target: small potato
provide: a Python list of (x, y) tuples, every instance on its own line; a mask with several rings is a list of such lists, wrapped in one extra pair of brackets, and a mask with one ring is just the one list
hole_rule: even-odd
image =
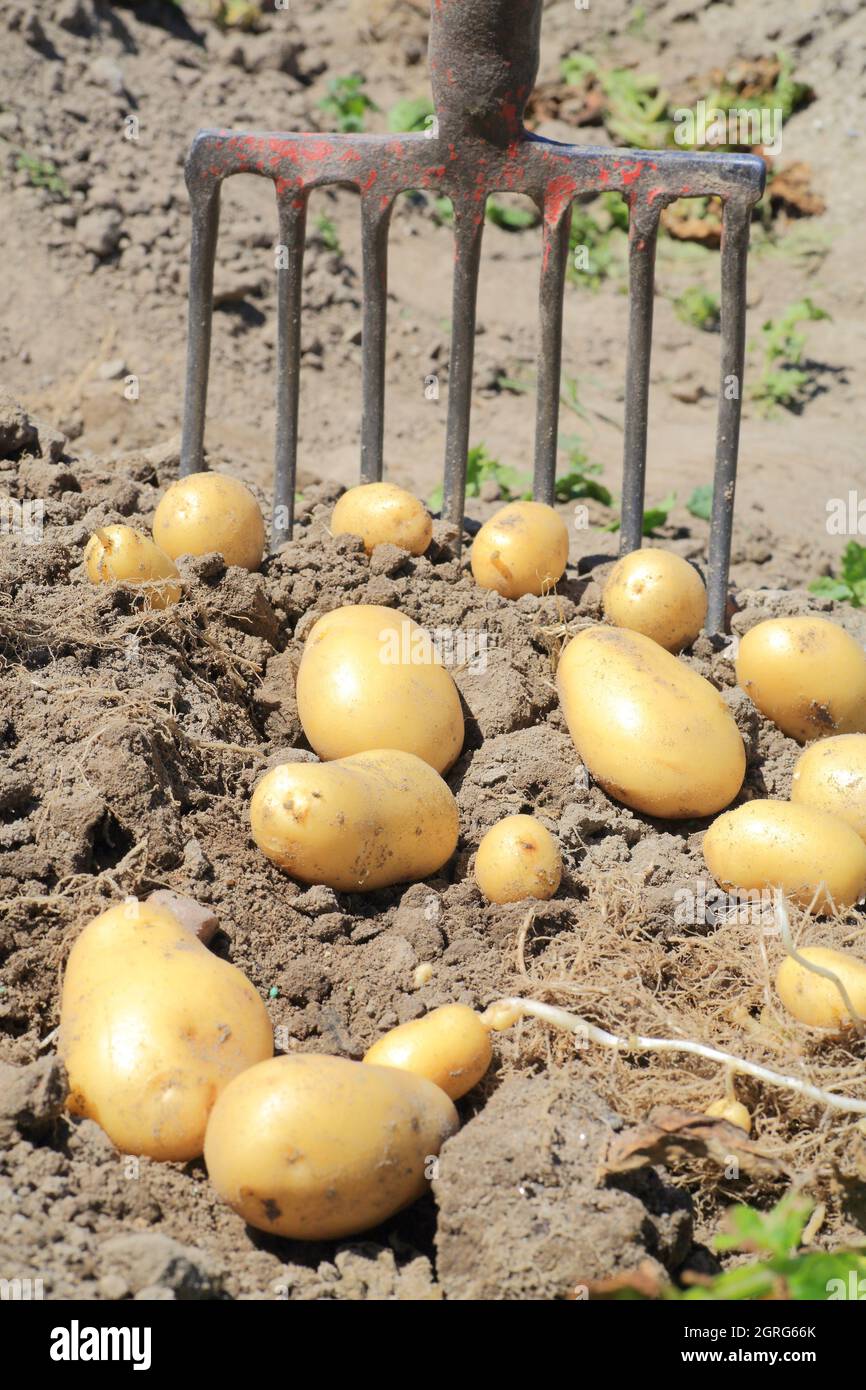
[(470, 555), (472, 572), (477, 584), (483, 588), (493, 590), (507, 598), (515, 599), (527, 594), (540, 595), (547, 592), (561, 577), (567, 565), (569, 544), (567, 527), (562, 517), (549, 505), (533, 501), (517, 501), (500, 508), (480, 529), (473, 542)]
[(432, 540), (432, 519), (420, 501), (406, 490), (387, 482), (375, 482), (360, 485), (350, 489), (339, 498), (332, 514), (330, 528), (332, 535), (351, 534), (360, 536), (368, 556), (377, 545), (389, 543), (414, 555), (423, 555)]
[(819, 741), (805, 749), (794, 768), (791, 795), (792, 802), (811, 806), (840, 816), (866, 841), (866, 734), (845, 734)]
[(724, 1097), (711, 1103), (706, 1109), (705, 1113), (710, 1117), (723, 1119), (750, 1134), (752, 1126), (752, 1117), (747, 1107), (735, 1099), (728, 1097)]
[(313, 1054), (278, 1057), (244, 1072), (219, 1096), (211, 1116), (204, 1147), (209, 1176), (219, 1196), (251, 1225), (270, 1234), (305, 1240), (331, 1240), (358, 1234), (376, 1226), (427, 1191), (430, 1160), (460, 1125), (455, 1107), (443, 1090), (426, 1079), (402, 1070)]
[(866, 846), (854, 830), (836, 816), (808, 806), (770, 800), (753, 800), (719, 817), (708, 830), (703, 840), (703, 852), (708, 868), (723, 889), (761, 890), (779, 888), (785, 896), (817, 912), (847, 907), (861, 900), (866, 890)]
[[(851, 1024), (852, 1019), (838, 986), (825, 975), (820, 975), (804, 967), (791, 956), (787, 956), (777, 971), (776, 987), (783, 1005), (794, 1018), (808, 1026), (838, 1030)], [(798, 949), (798, 954), (813, 965), (833, 973), (842, 984), (859, 1019), (866, 1020), (866, 963), (849, 953), (830, 948), (809, 946)]]
[(464, 738), (464, 720), (458, 692), (451, 675), (442, 664), (428, 633), (405, 615), (380, 605), (350, 605), (327, 613), (315, 623), (307, 637), (297, 676), (298, 714), (307, 739), (321, 759), (331, 760), (373, 749), (393, 748), (417, 755), (442, 774), (453, 765), (461, 750)]
[(748, 631), (740, 641), (736, 665), (737, 680), (760, 711), (790, 737), (802, 742), (837, 734), (866, 732), (866, 651), (841, 627), (821, 617), (805, 615), (763, 621)]
[(426, 1078), (442, 1088), (453, 1101), (472, 1089), (486, 1072), (492, 1059), (491, 1035), (475, 1011), (464, 1005), (453, 1004), (440, 1007), (425, 1016), (394, 1028), (373, 1044), (364, 1057), (365, 1063), (398, 1068)]
[(84, 553), (85, 571), (90, 582), (94, 584), (118, 582), (147, 586), (142, 595), (144, 605), (151, 609), (162, 609), (176, 603), (182, 594), (180, 584), (165, 582), (179, 577), (174, 561), (148, 537), (123, 524), (113, 524), (96, 530), (89, 540)]
[(201, 556), (212, 552), (219, 553), (228, 564), (254, 571), (260, 567), (265, 552), (265, 524), (259, 505), (249, 488), (236, 478), (206, 471), (189, 475), (171, 484), (156, 508), (153, 525), (153, 535), (157, 544), (174, 559), (182, 555)]
[(278, 765), (266, 774), (254, 790), (250, 810), (252, 836), (263, 853), (294, 877), (305, 883), (326, 885), (338, 891), (370, 891), (400, 882), (417, 881), (437, 872), (455, 851), (458, 834), (458, 809), (449, 787), (427, 763), (411, 754), (387, 749), (369, 751), (324, 764), (296, 763)]
[(555, 894), (560, 884), (562, 863), (558, 840), (535, 818), (528, 815), (513, 815), (504, 818), (489, 829), (481, 839), (475, 860), (475, 878), (481, 893), (492, 903), (505, 903), (531, 899), (547, 900)]
[(705, 621), (708, 601), (705, 586), (696, 569), (679, 555), (657, 548), (643, 548), (623, 557), (613, 568), (603, 590), (603, 605), (606, 618), (614, 626), (640, 632), (671, 652), (676, 652), (691, 644), (699, 634)]
[(86, 925), (71, 950), (62, 988), (58, 1052), (67, 1069), (70, 1091), (67, 1108), (98, 1123), (120, 1151), (168, 1161), (187, 1161), (201, 1155), (209, 1110), (218, 1094), (239, 1072), (273, 1055), (273, 1032), (265, 1005), (252, 985), (238, 969), (215, 956), (164, 907), (132, 901), (109, 909)]
[(645, 814), (670, 819), (708, 816), (728, 805), (738, 793), (745, 773), (745, 749), (733, 716), (716, 688), (647, 636), (623, 629), (600, 626), (583, 630), (564, 648), (555, 679), (568, 727), (582, 761), (610, 796)]

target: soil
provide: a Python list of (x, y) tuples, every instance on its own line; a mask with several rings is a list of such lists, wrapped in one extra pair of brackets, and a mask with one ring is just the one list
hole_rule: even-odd
[[(198, 126), (327, 127), (319, 103), (329, 77), (361, 68), (381, 108), (424, 91), (425, 16), (415, 4), (307, 4), (265, 16), (261, 33), (225, 34), (196, 9), (63, 0), (49, 8), (16, 2), (5, 9), (0, 154), (8, 156), (0, 348), (0, 492), (45, 503), (42, 542), (0, 537), (0, 752), (0, 1273), (42, 1279), (46, 1298), (569, 1298), (578, 1283), (645, 1264), (674, 1273), (714, 1266), (706, 1248), (733, 1199), (770, 1203), (794, 1181), (825, 1202), (827, 1244), (862, 1240), (866, 1149), (861, 1131), (770, 1088), (743, 1087), (769, 1166), (731, 1179), (709, 1161), (645, 1165), (639, 1177), (599, 1176), (607, 1143), (663, 1103), (701, 1111), (720, 1091), (718, 1071), (693, 1059), (637, 1061), (584, 1049), (532, 1022), (497, 1036), (494, 1069), (461, 1107), (465, 1127), (445, 1148), (431, 1196), (360, 1241), (307, 1247), (254, 1233), (215, 1199), (202, 1164), (159, 1164), (120, 1157), (97, 1126), (64, 1115), (65, 1080), (51, 1053), (63, 959), (84, 922), (123, 895), (167, 889), (195, 896), (220, 922), (211, 948), (243, 969), (266, 1000), (280, 1047), (358, 1057), (383, 1030), (452, 1000), (480, 1008), (507, 993), (542, 994), (605, 1026), (689, 1035), (863, 1094), (860, 1045), (827, 1049), (795, 1037), (768, 1005), (767, 977), (782, 947), (749, 924), (684, 922), (682, 894), (700, 891), (704, 823), (657, 824), (610, 801), (579, 766), (556, 701), (552, 672), (564, 637), (601, 618), (601, 585), (615, 551), (607, 507), (589, 502), (589, 528), (572, 528), (571, 565), (556, 594), (510, 603), (478, 589), (442, 523), (425, 558), (330, 537), (332, 501), (356, 478), (360, 372), (357, 209), (348, 194), (319, 195), (342, 250), (313, 235), (306, 277), (301, 496), (296, 538), (252, 576), (212, 556), (183, 562), (184, 599), (162, 613), (139, 612), (129, 591), (87, 586), (82, 551), (95, 526), (125, 519), (145, 529), (178, 464), (188, 227), (181, 158)], [(813, 392), (802, 412), (765, 419), (747, 404), (732, 572), (735, 634), (776, 613), (824, 612), (866, 641), (862, 613), (807, 593), (805, 583), (839, 560), (840, 540), (826, 532), (826, 502), (860, 486), (863, 406), (853, 375), (863, 343), (862, 285), (852, 285), (864, 196), (849, 167), (857, 148), (866, 28), (853, 0), (807, 15), (778, 0), (759, 7), (649, 0), (645, 33), (628, 33), (626, 3), (547, 9), (541, 81), (554, 82), (561, 56), (578, 45), (612, 63), (637, 62), (677, 92), (713, 67), (787, 48), (817, 96), (786, 128), (785, 159), (807, 160), (828, 211), (808, 221), (826, 244), (805, 256), (802, 219), (752, 258), (751, 328), (808, 292), (834, 319), (807, 325)], [(461, 811), (461, 844), (440, 879), (363, 896), (295, 885), (255, 851), (246, 812), (254, 782), (275, 761), (311, 755), (296, 716), (293, 675), (306, 631), (320, 612), (357, 601), (395, 606), (429, 628), (484, 635), (484, 661), (453, 669), (466, 712), (466, 750), (449, 778)], [(246, 478), (267, 510), (274, 351), (271, 191), (243, 178), (225, 192), (209, 431), (210, 463)], [(449, 234), (424, 203), (405, 199), (394, 222), (387, 448), (388, 475), (425, 495), (438, 479), (445, 403), (424, 400), (425, 374), (447, 383)], [(657, 295), (649, 495), (681, 498), (656, 541), (703, 565), (708, 528), (680, 504), (710, 477), (718, 338), (681, 325), (670, 301), (687, 283), (713, 283), (717, 258), (662, 246)], [(496, 378), (532, 375), (538, 238), (488, 227), (472, 437), (521, 470), (532, 444), (526, 399), (495, 387)], [(574, 425), (615, 491), (624, 366), (625, 300), (615, 279), (594, 292), (568, 287), (565, 365), (590, 413)], [(560, 893), (539, 907), (484, 905), (470, 872), (481, 834), (503, 814), (533, 811), (561, 837), (567, 865)], [(746, 738), (750, 764), (743, 795), (787, 796), (797, 746), (762, 719), (735, 685), (730, 649), (701, 638), (685, 659), (722, 689)], [(38, 189), (17, 165), (19, 150), (56, 163), (69, 194)], [(862, 940), (861, 913), (819, 925), (837, 943)], [(497, 506), (490, 488), (468, 508), (481, 519)], [(123, 120), (140, 117), (140, 140), (124, 139)], [(433, 976), (419, 988), (414, 970), (427, 961)], [(138, 378), (139, 399), (123, 396), (127, 377)], [(795, 919), (803, 940), (820, 928)]]

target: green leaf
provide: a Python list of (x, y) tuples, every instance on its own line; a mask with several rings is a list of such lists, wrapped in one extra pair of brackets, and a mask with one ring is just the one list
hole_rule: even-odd
[(842, 575), (845, 581), (853, 588), (859, 583), (866, 579), (866, 547), (851, 539), (843, 552), (842, 569)]
[(849, 585), (838, 579), (824, 575), (808, 585), (809, 591), (817, 595), (841, 602), (851, 600), (853, 592)]
[(540, 220), (540, 215), (537, 210), (524, 207), (513, 207), (502, 205), (491, 198), (487, 200), (486, 211), (486, 219), (494, 225), (509, 231), (520, 231), (536, 226)]
[(765, 1213), (743, 1205), (732, 1208), (728, 1215), (730, 1232), (717, 1238), (715, 1243), (717, 1250), (744, 1249), (767, 1253), (779, 1257), (788, 1257), (800, 1244), (803, 1232), (814, 1204), (799, 1194), (789, 1193), (770, 1211)]
[(686, 504), (687, 509), (691, 515), (709, 522), (712, 512), (713, 490), (712, 484), (705, 484), (695, 488)]
[(672, 492), (655, 506), (644, 511), (643, 518), (642, 532), (644, 536), (650, 536), (653, 531), (667, 522), (670, 512), (676, 504), (677, 498), (676, 492)]
[(429, 128), (430, 120), (434, 113), (434, 107), (428, 97), (407, 98), (397, 102), (388, 112), (388, 127), (393, 133), (422, 132)]

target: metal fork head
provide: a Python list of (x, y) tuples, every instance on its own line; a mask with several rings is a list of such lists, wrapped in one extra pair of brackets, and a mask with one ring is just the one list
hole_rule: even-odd
[(429, 63), (436, 115), (429, 131), (397, 136), (207, 130), (196, 135), (185, 166), (192, 216), (188, 358), (181, 466), (182, 475), (202, 468), (220, 186), (225, 178), (239, 173), (258, 173), (274, 182), (283, 262), (277, 273), (276, 432), (273, 545), (280, 546), (292, 533), (297, 451), (302, 280), (307, 202), (313, 189), (329, 185), (349, 186), (359, 194), (362, 237), (362, 368), (361, 481), (375, 481), (382, 477), (388, 232), (394, 200), (402, 192), (418, 188), (448, 197), (453, 205), (454, 277), (442, 515), (462, 534), (468, 452), (477, 288), (486, 199), (493, 192), (513, 191), (533, 199), (542, 216), (536, 422), (533, 487), (536, 500), (554, 502), (562, 343), (562, 316), (572, 205), (578, 196), (610, 190), (622, 194), (629, 206), (629, 321), (620, 553), (640, 548), (642, 539), (655, 252), (660, 213), (678, 197), (718, 196), (724, 202), (721, 259), (721, 373), (708, 570), (708, 632), (724, 630), (743, 380), (747, 248), (751, 208), (764, 191), (764, 161), (749, 155), (641, 151), (568, 145), (540, 138), (525, 130), (522, 118), (537, 75), (542, 0), (432, 0)]

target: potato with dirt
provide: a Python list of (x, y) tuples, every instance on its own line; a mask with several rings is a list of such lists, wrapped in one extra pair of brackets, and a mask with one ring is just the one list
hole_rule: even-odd
[(261, 509), (250, 489), (237, 478), (205, 471), (188, 475), (171, 484), (157, 506), (153, 523), (153, 534), (156, 544), (174, 560), (183, 555), (200, 556), (214, 552), (220, 554), (227, 564), (255, 571), (261, 566), (266, 544), (265, 527)]
[(559, 887), (562, 871), (562, 861), (558, 841), (536, 817), (521, 814), (505, 817), (490, 828), (481, 839), (475, 859), (475, 877), (478, 887), (488, 902), (500, 904), (528, 899), (545, 900), (553, 897)]
[(482, 525), (473, 542), (470, 555), (472, 574), (479, 587), (495, 591), (511, 600), (527, 594), (541, 595), (549, 591), (560, 579), (567, 565), (569, 547), (568, 530), (562, 517), (550, 506), (536, 501), (516, 501), (504, 506)]
[(444, 780), (422, 758), (397, 750), (380, 748), (327, 763), (285, 763), (270, 770), (256, 786), (249, 809), (253, 839), (266, 856), (301, 882), (326, 885), (337, 891), (366, 892), (401, 882), (417, 881), (436, 873), (449, 860), (457, 845), (459, 821), (456, 801)]
[(802, 743), (836, 734), (866, 733), (866, 651), (840, 625), (812, 614), (761, 621), (741, 638), (736, 663), (737, 680), (760, 711), (786, 734)]
[(614, 567), (605, 584), (602, 597), (605, 616), (610, 624), (642, 633), (669, 651), (676, 652), (692, 644), (701, 631), (706, 618), (708, 599), (705, 586), (697, 570), (679, 555), (657, 548), (645, 547), (621, 558)]
[(426, 1078), (438, 1085), (453, 1100), (459, 1099), (476, 1085), (488, 1070), (492, 1057), (490, 1029), (473, 1009), (460, 1003), (440, 1006), (420, 1019), (414, 1019), (392, 1029), (370, 1047), (364, 1058), (364, 1063), (398, 1068)]
[(419, 756), (439, 773), (445, 773), (459, 757), (464, 741), (464, 721), (459, 695), (450, 673), (446, 670), (428, 633), (411, 619), (393, 609), (378, 605), (359, 604), (341, 607), (320, 617), (307, 636), (297, 678), (298, 713), (307, 740), (321, 759), (332, 760), (375, 749), (392, 748)]
[(175, 604), (181, 598), (181, 587), (178, 572), (173, 560), (160, 549), (151, 538), (124, 524), (112, 524), (95, 530), (84, 551), (84, 568), (91, 584), (124, 583), (141, 587), (142, 602), (146, 608), (158, 610)]
[(338, 500), (331, 515), (330, 530), (332, 535), (353, 534), (362, 539), (366, 554), (370, 555), (377, 545), (391, 544), (415, 556), (424, 554), (432, 538), (432, 519), (423, 504), (409, 492), (389, 482), (374, 482), (362, 484), (348, 490)]
[(86, 925), (71, 950), (62, 987), (58, 1049), (69, 1076), (69, 1110), (97, 1122), (121, 1152), (183, 1163), (202, 1154), (208, 1115), (216, 1097), (238, 1073), (273, 1055), (273, 1029), (262, 999), (240, 970), (215, 956), (165, 908), (132, 899), (106, 911)]
[(848, 1027), (854, 1022), (866, 1022), (866, 962), (849, 952), (818, 946), (805, 946), (798, 951), (806, 965), (789, 955), (780, 965), (776, 978), (776, 987), (783, 1005), (795, 1019), (806, 1026), (837, 1030)]
[(866, 734), (844, 734), (815, 742), (804, 750), (795, 766), (792, 779), (791, 799), (794, 803), (812, 806), (839, 816), (866, 841)]
[(382, 1067), (331, 1056), (300, 1054), (278, 1057), (247, 1070), (225, 1089), (213, 1108), (205, 1142), (205, 1162), (215, 1191), (247, 1222), (261, 1231), (298, 1240), (332, 1240), (363, 1233), (419, 1198), (428, 1188), (431, 1160), (460, 1125), (453, 1103), (441, 1088), (425, 1078), (394, 1067)]
[(599, 626), (582, 630), (565, 648), (557, 669), (556, 684), (568, 728), (581, 759), (595, 779), (611, 797), (640, 812), (664, 819), (682, 819), (709, 816), (730, 804), (742, 786), (746, 764), (744, 743), (728, 706), (715, 687), (648, 636), (623, 629)]

